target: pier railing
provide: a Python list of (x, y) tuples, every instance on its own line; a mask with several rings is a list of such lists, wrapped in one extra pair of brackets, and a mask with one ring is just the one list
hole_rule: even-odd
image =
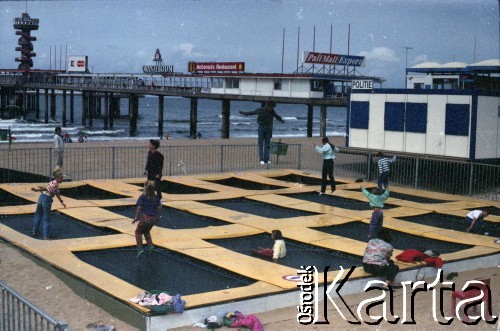
[(1, 301), (0, 302), (0, 330), (33, 330), (62, 331), (69, 330), (68, 325), (64, 322), (57, 321), (35, 305), (30, 302), (25, 298), (14, 290), (10, 288), (0, 280)]
[[(260, 165), (257, 155), (257, 145), (227, 145), (176, 146), (161, 146), (160, 151), (165, 157), (163, 176), (176, 176), (207, 173), (252, 171), (270, 169), (297, 169), (307, 172), (321, 173), (322, 160), (313, 147), (297, 144), (288, 144), (286, 155), (271, 154), (271, 164)], [(487, 164), (425, 156), (411, 155), (397, 155), (397, 160), (392, 166), (391, 185), (452, 194), (469, 196), (498, 201), (500, 197), (500, 166)], [(94, 147), (84, 144), (76, 144), (65, 149), (63, 169), (69, 180), (102, 179), (118, 179), (143, 177), (146, 155), (144, 147)], [(16, 148), (11, 150), (0, 149), (0, 182), (6, 183), (27, 182), (47, 182), (55, 165), (55, 155), (52, 148)], [(377, 160), (370, 151), (345, 148), (338, 153), (335, 162), (335, 176), (339, 178), (358, 179), (365, 181), (376, 181), (378, 177)]]

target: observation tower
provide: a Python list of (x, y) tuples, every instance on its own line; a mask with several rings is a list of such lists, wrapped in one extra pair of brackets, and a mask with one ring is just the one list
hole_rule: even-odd
[(32, 30), (38, 30), (39, 24), (39, 19), (30, 18), (29, 14), (27, 12), (23, 12), (21, 17), (15, 17), (13, 27), (17, 30), (15, 35), (20, 35), (18, 42), (18, 47), (14, 50), (21, 52), (21, 56), (15, 58), (15, 62), (20, 62), (18, 69), (28, 70), (33, 66), (33, 62), (32, 57), (36, 57), (36, 53), (33, 50), (33, 46), (32, 41), (36, 41), (36, 37), (30, 35)]

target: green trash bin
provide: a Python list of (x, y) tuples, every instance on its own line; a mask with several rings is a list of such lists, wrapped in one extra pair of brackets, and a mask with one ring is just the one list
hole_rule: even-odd
[(8, 130), (6, 129), (0, 129), (0, 141), (7, 141), (8, 139)]
[(279, 142), (271, 142), (271, 154), (277, 155), (276, 156), (276, 160), (278, 163), (279, 156), (282, 155), (287, 155), (288, 145), (289, 144), (283, 143), (282, 144), (280, 139)]

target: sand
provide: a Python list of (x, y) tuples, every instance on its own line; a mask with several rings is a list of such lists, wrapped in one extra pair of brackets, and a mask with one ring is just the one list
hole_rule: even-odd
[[(67, 322), (71, 330), (92, 330), (92, 324), (102, 320), (105, 324), (112, 325), (118, 330), (137, 330), (121, 320), (121, 316), (113, 316), (95, 305), (83, 299), (58, 277), (38, 264), (19, 249), (0, 239), (0, 280), (27, 298), (32, 302), (55, 318)], [(400, 323), (392, 325), (384, 321), (378, 326), (371, 326), (365, 323), (358, 325), (353, 325), (342, 319), (331, 304), (327, 304), (329, 325), (303, 325), (298, 323), (296, 319), (297, 314), (296, 305), (300, 302), (290, 302), (291, 307), (273, 310), (256, 314), (266, 330), (383, 330), (387, 329), (416, 330), (463, 330), (473, 328), (455, 320), (450, 327), (441, 325), (432, 319), (432, 299), (429, 292), (416, 295), (414, 308), (416, 324), (404, 325)], [(459, 290), (468, 279), (490, 279), (492, 284), (493, 308), (494, 315), (498, 315), (500, 294), (497, 290), (500, 283), (497, 266), (460, 273), (453, 280)], [(374, 297), (374, 293), (364, 293), (348, 296), (344, 298), (351, 310), (355, 313), (359, 303), (364, 299)], [(395, 313), (402, 316), (403, 291), (400, 289), (395, 291), (394, 301)], [(292, 138), (285, 142), (300, 143), (309, 146), (320, 143), (320, 138)], [(167, 141), (162, 143), (177, 144), (213, 144), (216, 140), (189, 140)], [(498, 323), (493, 325), (482, 322), (477, 326), (473, 326), (474, 330), (498, 330)], [(255, 143), (255, 139), (231, 139), (221, 142), (235, 144), (248, 143)], [(449, 292), (444, 301), (444, 312), (450, 313), (450, 297)], [(106, 146), (111, 143), (103, 142), (78, 145)], [(175, 330), (200, 330), (191, 325)], [(144, 140), (134, 142), (127, 142), (125, 144), (144, 145)], [(207, 316), (200, 316), (195, 322), (202, 322)], [(348, 316), (348, 311), (344, 308), (343, 313)], [(342, 146), (341, 139), (336, 144)], [(250, 312), (241, 311), (245, 314), (250, 314)], [(21, 144), (17, 144), (16, 148), (20, 148)], [(377, 314), (375, 309), (372, 314)], [(169, 329), (167, 324), (165, 330)]]

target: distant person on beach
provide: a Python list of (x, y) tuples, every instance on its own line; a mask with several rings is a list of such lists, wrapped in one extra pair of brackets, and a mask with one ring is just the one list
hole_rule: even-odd
[(369, 227), (368, 237), (369, 239), (374, 238), (379, 234), (383, 227), (383, 213), (382, 209), (384, 206), (384, 201), (388, 198), (390, 193), (389, 188), (383, 192), (377, 187), (372, 189), (371, 193), (367, 191), (363, 186), (361, 188), (362, 193), (368, 198), (370, 206), (373, 210)]
[(474, 210), (469, 212), (466, 216), (466, 221), (469, 226), (467, 227), (466, 232), (483, 232), (485, 228), (485, 226), (483, 220), (486, 217), (490, 214), (490, 210)]
[(386, 284), (382, 287), (389, 290), (389, 286), (392, 286), (394, 280), (399, 271), (399, 267), (395, 264), (391, 257), (393, 253), (393, 248), (391, 244), (392, 238), (389, 232), (385, 228), (379, 232), (377, 237), (368, 241), (363, 258), (363, 267), (364, 271), (378, 277), (384, 277)]
[(42, 227), (42, 235), (44, 240), (50, 240), (50, 223), (51, 225), (50, 216), (51, 208), (53, 201), (53, 197), (56, 196), (65, 209), (66, 207), (60, 195), (58, 188), (59, 184), (63, 181), (64, 176), (60, 167), (56, 167), (53, 172), (53, 180), (45, 187), (32, 187), (31, 190), (35, 192), (42, 192), (39, 197), (37, 204), (33, 222), (32, 237), (38, 237), (41, 223)]
[(72, 143), (72, 140), (68, 133), (64, 133), (63, 138), (64, 143)]
[(143, 246), (142, 237), (143, 235), (148, 246), (148, 251), (151, 252), (154, 247), (150, 232), (154, 225), (159, 224), (161, 217), (162, 206), (161, 201), (157, 194), (155, 194), (155, 185), (154, 181), (147, 180), (145, 184), (143, 194), (138, 199), (136, 203), (136, 212), (132, 224), (138, 223), (135, 231), (135, 235), (138, 252), (137, 257), (138, 259), (144, 253)]
[(274, 260), (280, 259), (286, 257), (286, 245), (280, 230), (273, 230), (271, 235), (273, 240), (275, 241), (272, 249), (270, 248), (261, 248), (251, 251), (255, 254), (270, 257)]
[(273, 117), (284, 123), (284, 121), (281, 116), (276, 113), (274, 109), (276, 104), (273, 100), (266, 102), (264, 106), (254, 110), (255, 111), (240, 111), (239, 113), (245, 116), (254, 115), (258, 115), (257, 119), (258, 127), (258, 137), (259, 159), (261, 164), (272, 163), (269, 161), (270, 155), (270, 147), (272, 135), (273, 125)]
[(197, 135), (197, 139), (201, 139), (202, 137), (202, 136), (201, 132), (198, 132)]
[(322, 140), (323, 146), (315, 146), (316, 151), (321, 154), (323, 158), (322, 173), (322, 178), (321, 191), (319, 194), (321, 195), (325, 193), (328, 182), (327, 177), (328, 176), (330, 180), (329, 182), (331, 186), (331, 193), (333, 193), (336, 189), (335, 179), (333, 174), (334, 170), (334, 165), (335, 153), (339, 152), (339, 149), (337, 147), (330, 143), (328, 137), (323, 137)]
[(391, 174), (391, 164), (396, 160), (396, 156), (395, 156), (391, 158), (384, 156), (382, 152), (378, 152), (376, 156), (380, 158), (378, 162), (378, 166), (379, 176), (377, 184), (379, 189), (383, 191), (389, 188), (389, 184), (388, 180)]
[(148, 145), (148, 152), (147, 161), (144, 174), (147, 176), (148, 181), (154, 181), (156, 189), (157, 194), (160, 199), (162, 198), (161, 183), (162, 172), (164, 160), (164, 156), (158, 151), (160, 144), (159, 140), (151, 139)]
[(61, 127), (56, 127), (55, 129), (54, 142), (54, 149), (56, 157), (56, 166), (61, 167), (63, 166), (63, 161), (65, 144), (62, 136), (62, 132)]

